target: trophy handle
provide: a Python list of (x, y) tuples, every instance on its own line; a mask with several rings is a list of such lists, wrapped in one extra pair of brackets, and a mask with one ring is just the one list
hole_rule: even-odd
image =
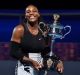
[(69, 28), (69, 31), (61, 37), (61, 39), (65, 37), (65, 36), (71, 32), (71, 26), (68, 25), (66, 26), (62, 29), (66, 30), (64, 29)]

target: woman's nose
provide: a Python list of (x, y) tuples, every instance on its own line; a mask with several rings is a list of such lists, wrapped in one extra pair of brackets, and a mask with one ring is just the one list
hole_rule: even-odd
[(31, 15), (35, 13), (32, 11), (29, 13)]

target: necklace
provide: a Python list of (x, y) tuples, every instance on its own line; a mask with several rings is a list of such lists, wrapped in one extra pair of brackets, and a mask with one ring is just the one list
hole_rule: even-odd
[(30, 33), (34, 35), (37, 35), (38, 33), (39, 32), (37, 27), (31, 27), (31, 26), (27, 24), (27, 27)]

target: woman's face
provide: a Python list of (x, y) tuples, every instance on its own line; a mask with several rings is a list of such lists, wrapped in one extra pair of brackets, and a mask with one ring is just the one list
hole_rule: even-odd
[(37, 8), (34, 6), (31, 5), (27, 7), (25, 12), (25, 16), (29, 22), (34, 22), (38, 21), (38, 19), (40, 15)]

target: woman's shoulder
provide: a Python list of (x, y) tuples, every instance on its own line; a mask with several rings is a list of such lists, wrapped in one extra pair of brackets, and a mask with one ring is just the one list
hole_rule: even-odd
[(19, 32), (23, 32), (24, 30), (24, 28), (22, 24), (20, 24), (14, 27), (14, 31)]
[(20, 24), (16, 26), (15, 26), (13, 30), (13, 33), (11, 33), (15, 36), (17, 36), (20, 37), (18, 36), (22, 37), (24, 33), (24, 27)]
[(21, 24), (16, 26), (15, 26), (12, 33), (11, 41), (15, 41), (20, 43), (20, 38), (23, 36), (24, 30), (23, 26)]

